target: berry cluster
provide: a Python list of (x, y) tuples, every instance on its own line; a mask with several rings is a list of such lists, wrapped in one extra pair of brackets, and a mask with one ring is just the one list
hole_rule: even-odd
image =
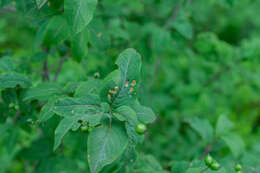
[(205, 157), (205, 161), (204, 159), (206, 166), (207, 164), (207, 167), (214, 171), (218, 171), (220, 168), (221, 167), (219, 163), (215, 160), (214, 160), (212, 156), (208, 155)]

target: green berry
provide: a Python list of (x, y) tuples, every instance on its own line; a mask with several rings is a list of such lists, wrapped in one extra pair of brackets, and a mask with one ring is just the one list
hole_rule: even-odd
[(214, 161), (210, 166), (210, 169), (216, 171), (220, 169), (220, 164), (218, 162)]
[(236, 172), (241, 171), (242, 170), (242, 166), (239, 164), (235, 164), (235, 166), (234, 167)]
[(87, 132), (88, 131), (88, 127), (86, 126), (82, 126), (81, 129), (82, 132)]
[(144, 134), (147, 129), (146, 125), (141, 123), (139, 124), (137, 124), (136, 129), (135, 129), (138, 134)]
[(204, 160), (205, 164), (209, 167), (213, 164), (214, 160), (213, 157), (212, 157), (209, 155), (207, 155)]

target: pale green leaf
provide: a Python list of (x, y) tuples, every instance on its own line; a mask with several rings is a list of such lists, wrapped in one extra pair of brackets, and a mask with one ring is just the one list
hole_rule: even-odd
[(138, 120), (142, 122), (143, 123), (148, 124), (146, 123), (151, 123), (155, 121), (156, 117), (152, 109), (151, 108), (140, 105), (137, 101), (135, 104), (131, 105), (134, 110), (135, 110)]
[(0, 60), (0, 72), (9, 72), (14, 70), (14, 68), (13, 64), (11, 60), (11, 58), (7, 57), (2, 57)]
[(218, 135), (222, 135), (228, 132), (232, 129), (233, 126), (234, 128), (234, 123), (229, 120), (225, 115), (221, 115), (218, 119), (216, 129), (216, 134)]
[(36, 3), (39, 9), (48, 1), (46, 0), (36, 0)]

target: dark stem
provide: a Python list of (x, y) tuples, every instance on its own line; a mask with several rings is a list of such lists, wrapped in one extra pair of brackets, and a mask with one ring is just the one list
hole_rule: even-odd
[(210, 144), (206, 147), (201, 157), (200, 156), (200, 160), (201, 160), (205, 159), (203, 158), (206, 157), (206, 155), (208, 155), (211, 151), (216, 142), (216, 138), (212, 140)]
[(60, 58), (57, 69), (55, 73), (53, 81), (56, 81), (58, 77), (60, 72), (61, 72), (62, 66), (65, 60), (68, 58), (69, 54), (65, 55), (64, 57)]
[(47, 80), (48, 82), (49, 78), (49, 74), (48, 63), (48, 58), (46, 58), (46, 59), (43, 63), (42, 76), (42, 80), (43, 82)]

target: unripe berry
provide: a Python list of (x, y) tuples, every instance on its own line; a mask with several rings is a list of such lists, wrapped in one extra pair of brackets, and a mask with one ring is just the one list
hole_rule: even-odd
[(88, 131), (88, 127), (86, 126), (82, 126), (81, 129), (82, 132), (87, 132)]
[(212, 170), (216, 171), (220, 169), (220, 164), (218, 162), (214, 161), (210, 166), (211, 170)]
[(139, 124), (137, 124), (136, 129), (135, 129), (138, 134), (144, 134), (147, 129), (146, 125), (141, 123)]
[(242, 170), (242, 166), (239, 164), (235, 164), (234, 168), (236, 172), (237, 172)]
[(205, 164), (209, 167), (213, 164), (214, 160), (210, 155), (207, 155), (204, 160)]

